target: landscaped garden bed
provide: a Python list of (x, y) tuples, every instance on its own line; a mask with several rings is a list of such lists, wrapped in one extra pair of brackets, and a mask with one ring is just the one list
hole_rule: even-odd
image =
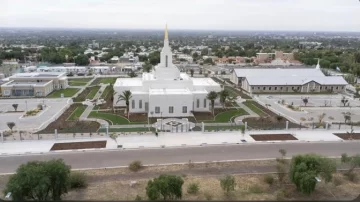
[(233, 119), (236, 117), (244, 115), (248, 115), (248, 114), (245, 110), (241, 108), (237, 109), (215, 108), (214, 113), (215, 116), (213, 116), (211, 112), (193, 112), (194, 115), (197, 122), (213, 122), (222, 123), (233, 122)]
[(333, 134), (344, 140), (360, 140), (360, 133), (354, 133), (352, 134), (348, 133), (335, 133)]
[[(148, 127), (138, 127), (136, 128), (109, 128), (109, 131), (107, 132), (154, 132), (155, 130), (155, 128), (151, 127), (150, 126), (150, 130)], [(98, 132), (106, 132), (106, 129), (104, 128), (100, 128)]]
[(226, 86), (223, 88), (229, 91), (233, 91), (231, 92), (235, 93), (243, 99), (252, 99), (251, 97), (240, 90), (229, 86)]
[(94, 96), (95, 95), (97, 91), (98, 91), (100, 87), (98, 86), (91, 86), (93, 87), (88, 87), (83, 90), (75, 99), (74, 97), (74, 102), (82, 102), (86, 100), (84, 99), (91, 99), (94, 97), (92, 96), (92, 98), (90, 98), (91, 96), (87, 96), (94, 93), (92, 92), (95, 92)]
[[(112, 109), (113, 105), (113, 88), (112, 90), (113, 86), (112, 85), (108, 85), (110, 86), (107, 86), (100, 97), (100, 98), (105, 100), (105, 103), (97, 106), (99, 107), (97, 108), (102, 109)], [(114, 98), (117, 99), (117, 97)]]
[(73, 78), (75, 79), (69, 79), (69, 81), (68, 82), (70, 86), (84, 86), (91, 80), (93, 79), (91, 78), (75, 78), (77, 79)]
[(117, 77), (108, 77), (106, 78), (97, 78), (89, 85), (97, 85), (101, 83), (106, 84), (114, 84), (116, 81)]
[(243, 119), (243, 123), (247, 122), (247, 123), (250, 128), (257, 129), (282, 129), (286, 128), (286, 121), (290, 121), (289, 122), (288, 128), (305, 128), (307, 127), (292, 122), (287, 119), (286, 118), (274, 113), (269, 109), (265, 107), (254, 101), (249, 101), (249, 100), (243, 103), (245, 104), (245, 105), (260, 116), (261, 117), (255, 117), (247, 118)]
[(50, 151), (63, 150), (67, 150), (84, 149), (89, 149), (102, 148), (106, 148), (106, 145), (107, 141), (91, 141), (87, 142), (78, 142), (60, 143), (55, 143), (50, 150)]
[(255, 134), (253, 135), (249, 135), (256, 141), (275, 141), (292, 140), (299, 140), (292, 135), (290, 134)]
[(92, 111), (89, 116), (89, 118), (96, 118), (105, 120), (109, 122), (109, 124), (114, 125), (136, 124), (147, 124), (148, 119), (147, 118), (147, 114), (143, 113), (134, 113), (130, 114), (129, 119), (127, 117), (123, 110), (117, 110), (114, 112), (111, 110), (107, 111)]
[(37, 132), (37, 133), (46, 134), (53, 134), (56, 128), (58, 133), (83, 133), (96, 132), (100, 126), (101, 125), (97, 122), (91, 121), (82, 121), (76, 120), (72, 121), (67, 119), (74, 113), (74, 111), (80, 106), (82, 106), (82, 104), (72, 104), (58, 119), (50, 123), (46, 128), (42, 130)]
[(65, 98), (66, 97), (71, 97), (75, 95), (80, 89), (81, 88), (69, 88), (65, 89), (57, 90), (51, 93), (46, 97), (51, 98), (61, 98), (61, 94), (63, 94)]
[(71, 115), (72, 116), (69, 116), (68, 120), (78, 120), (87, 107), (86, 105), (80, 105), (82, 106), (78, 106)]

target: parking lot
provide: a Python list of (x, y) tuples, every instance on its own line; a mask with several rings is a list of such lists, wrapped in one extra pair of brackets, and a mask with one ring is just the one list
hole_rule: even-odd
[[(35, 130), (42, 126), (52, 122), (57, 115), (61, 114), (66, 107), (69, 99), (64, 98), (62, 99), (4, 99), (0, 100), (0, 131), (9, 130), (9, 128), (7, 125), (8, 122), (14, 122), (15, 126), (12, 130)], [(47, 107), (41, 112), (36, 115), (37, 116), (22, 117), (25, 113), (25, 111), (30, 110), (36, 109), (39, 104), (45, 104)], [(14, 112), (13, 104), (18, 104), (17, 111), (24, 111), (22, 112)]]
[[(294, 121), (299, 122), (303, 122), (302, 119), (311, 120), (317, 122), (319, 115), (325, 113), (326, 115), (323, 121), (336, 122), (344, 122), (344, 117), (343, 113), (351, 112), (351, 121), (357, 122), (360, 121), (360, 100), (347, 99), (350, 107), (346, 107), (341, 103), (342, 95), (261, 95), (256, 97), (257, 100), (266, 105), (267, 103), (273, 109), (279, 113)], [(299, 107), (299, 111), (293, 110), (286, 106), (292, 104), (296, 107)], [(305, 97), (309, 98), (306, 108), (302, 100)], [(280, 104), (283, 99), (286, 104)], [(327, 103), (326, 108), (324, 103)]]

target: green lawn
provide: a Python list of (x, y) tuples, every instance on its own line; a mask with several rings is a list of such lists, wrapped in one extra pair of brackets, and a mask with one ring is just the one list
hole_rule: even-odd
[(70, 79), (69, 81), (69, 85), (72, 86), (84, 86), (93, 78), (81, 78), (79, 79)]
[(203, 122), (221, 123), (226, 123), (230, 121), (233, 121), (233, 118), (244, 115), (248, 115), (248, 114), (245, 110), (240, 108), (241, 109), (235, 110), (231, 110), (223, 112), (220, 113), (215, 116), (215, 120), (207, 120)]
[(64, 94), (64, 97), (71, 97), (77, 93), (80, 89), (78, 88), (69, 88), (65, 89), (57, 90), (53, 92), (46, 97), (51, 98), (61, 98), (61, 94)]
[(83, 105), (78, 107), (74, 110), (74, 111), (70, 116), (68, 119), (69, 120), (77, 120), (85, 110), (87, 107), (88, 106)]
[(106, 97), (110, 91), (112, 87), (111, 86), (107, 86), (101, 95), (100, 98), (105, 99), (106, 99)]
[(205, 130), (211, 131), (212, 129), (212, 131), (215, 130), (239, 130), (239, 131), (243, 128), (245, 127), (243, 126), (238, 125), (236, 126), (205, 126)]
[(93, 99), (95, 95), (96, 95), (100, 88), (100, 86), (95, 86), (97, 87), (93, 87), (90, 92), (86, 97), (86, 99)]
[(241, 96), (242, 99), (252, 99), (251, 97), (238, 89), (232, 88), (234, 87), (226, 86), (225, 85), (224, 89), (228, 90), (231, 96), (232, 95)]
[[(149, 128), (111, 128), (110, 127), (109, 132), (149, 132)], [(100, 128), (98, 132), (106, 132), (106, 129), (104, 128)], [(155, 128), (150, 128), (150, 131), (155, 131)]]
[(249, 108), (251, 109), (249, 110), (251, 110), (260, 116), (266, 116), (267, 114), (254, 104), (254, 101), (247, 101), (243, 103), (243, 104)]

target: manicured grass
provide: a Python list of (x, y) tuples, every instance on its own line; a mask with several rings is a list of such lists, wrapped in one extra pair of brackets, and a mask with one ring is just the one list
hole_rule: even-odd
[(53, 92), (46, 97), (51, 98), (61, 98), (61, 94), (64, 94), (64, 97), (71, 97), (76, 94), (79, 90), (79, 88), (69, 88), (65, 89), (57, 90)]
[(95, 95), (96, 95), (100, 88), (100, 86), (95, 86), (97, 87), (93, 87), (90, 92), (86, 97), (86, 99), (93, 99)]
[(239, 131), (243, 128), (245, 127), (243, 126), (238, 125), (236, 126), (205, 126), (205, 130), (211, 131), (212, 130), (239, 130)]
[(93, 78), (81, 78), (79, 79), (70, 79), (69, 81), (69, 85), (72, 86), (84, 86)]
[(75, 110), (68, 119), (69, 120), (77, 120), (85, 110), (87, 107), (88, 106), (83, 105), (78, 107), (75, 109)]
[(107, 86), (103, 92), (102, 93), (100, 97), (100, 98), (105, 99), (106, 99), (106, 98), (112, 87), (111, 86)]
[(105, 120), (109, 122), (109, 124), (114, 125), (119, 125), (130, 124), (128, 120), (124, 117), (112, 114), (107, 113), (103, 113), (94, 111), (92, 111), (89, 116), (89, 118), (96, 118)]
[(254, 112), (260, 116), (266, 116), (267, 114), (265, 112), (260, 109), (262, 108), (257, 107), (255, 101), (249, 101), (249, 100), (243, 103), (243, 104), (249, 108)]
[(229, 91), (231, 95), (234, 94), (238, 95), (236, 96), (241, 96), (242, 99), (252, 99), (251, 97), (238, 89), (232, 88), (234, 87), (226, 86), (223, 88)]
[(115, 83), (117, 78), (115, 77), (109, 77), (107, 78), (98, 78), (93, 81), (91, 85), (96, 85), (101, 83), (106, 84), (113, 84)]
[(244, 115), (248, 115), (248, 113), (244, 110), (240, 108), (241, 109), (235, 110), (231, 110), (223, 112), (220, 113), (216, 115), (214, 120), (207, 120), (203, 122), (221, 123), (226, 123), (230, 121), (233, 121), (233, 118)]
[[(109, 132), (149, 132), (149, 128), (109, 128)], [(104, 128), (100, 128), (98, 132), (106, 132), (106, 129)], [(155, 130), (155, 128), (150, 128), (150, 131), (154, 132)]]

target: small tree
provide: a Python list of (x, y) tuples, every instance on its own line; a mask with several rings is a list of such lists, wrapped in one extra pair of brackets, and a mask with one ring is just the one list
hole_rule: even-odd
[(319, 115), (318, 114), (318, 118), (319, 124), (323, 123), (323, 121), (326, 115), (327, 114), (323, 113)]
[(11, 132), (14, 126), (15, 128), (15, 123), (13, 122), (7, 122), (7, 126), (10, 128)]
[(343, 113), (345, 123), (348, 123), (346, 122), (351, 121), (351, 115), (353, 115), (349, 112), (342, 112), (342, 115)]
[(317, 181), (316, 178), (320, 176), (326, 181), (324, 182), (330, 182), (332, 178), (332, 174), (336, 171), (336, 162), (331, 159), (323, 157), (313, 154), (309, 154), (305, 155), (298, 155), (293, 157), (291, 162), (290, 173), (290, 179), (296, 186), (299, 191), (305, 194), (311, 194), (315, 189)]
[(219, 178), (221, 187), (226, 194), (228, 194), (230, 191), (234, 191), (236, 186), (236, 182), (234, 176), (230, 175), (226, 175), (226, 176), (220, 179)]
[(306, 106), (308, 102), (308, 98), (303, 98), (302, 100), (305, 106)]
[(345, 96), (343, 96), (341, 100), (341, 102), (344, 106), (345, 108), (345, 105), (349, 102), (348, 98), (347, 100)]
[(281, 157), (277, 158), (276, 157), (277, 166), (276, 164), (277, 173), (279, 181), (279, 182), (281, 185), (284, 181), (286, 174), (286, 173), (288, 169), (288, 163), (285, 158), (287, 151), (283, 149), (280, 149), (279, 152), (281, 155)]
[(348, 173), (352, 173), (353, 171), (356, 167), (360, 167), (360, 154), (355, 155), (353, 156), (349, 156), (345, 153), (341, 155), (341, 162), (345, 164), (349, 165), (350, 168), (349, 169), (347, 172)]
[(13, 200), (18, 201), (34, 200), (37, 201), (46, 201), (51, 200), (55, 201), (61, 200), (61, 196), (68, 191), (70, 177), (70, 166), (67, 165), (60, 159), (56, 160), (52, 160), (45, 162), (35, 161), (29, 162), (20, 166), (16, 171), (16, 174), (12, 175), (9, 180), (3, 193), (11, 192)]
[(142, 162), (140, 161), (134, 161), (130, 163), (128, 167), (129, 167), (130, 170), (134, 172), (137, 172), (143, 168)]
[(131, 78), (137, 77), (137, 74), (133, 71), (132, 71), (128, 73), (128, 76)]
[(17, 111), (18, 105), (19, 104), (12, 104), (12, 108), (13, 107), (15, 111)]
[(108, 136), (115, 141), (117, 144), (117, 139), (118, 135), (116, 133), (112, 133)]
[(194, 69), (190, 69), (190, 74), (192, 78), (194, 74)]
[(182, 186), (184, 182), (182, 178), (178, 176), (170, 175), (161, 175), (157, 178), (152, 179), (154, 180), (149, 180), (146, 189), (146, 193), (149, 199), (152, 200), (158, 200), (161, 198), (164, 200), (168, 200), (181, 199), (182, 197)]

